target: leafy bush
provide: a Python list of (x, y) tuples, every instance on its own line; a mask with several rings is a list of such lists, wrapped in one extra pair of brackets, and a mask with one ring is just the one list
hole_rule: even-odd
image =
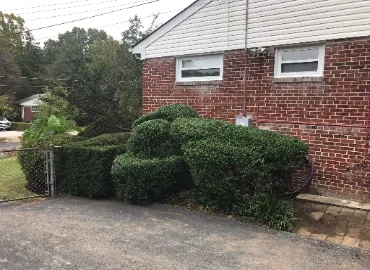
[(119, 145), (126, 144), (131, 135), (132, 134), (127, 132), (125, 133), (111, 133), (105, 134), (82, 141), (73, 144), (71, 145), (76, 145), (84, 147), (95, 146), (104, 146)]
[(17, 131), (24, 131), (28, 129), (31, 125), (30, 123), (24, 122), (12, 122), (11, 125), (11, 129)]
[(88, 125), (83, 131), (79, 133), (79, 136), (86, 138), (90, 138), (109, 133), (119, 133), (124, 131), (128, 131), (130, 128), (130, 123), (120, 122), (117, 117), (108, 117), (106, 118), (100, 119)]
[[(27, 188), (31, 191), (42, 195), (45, 191), (45, 185), (44, 152), (40, 150), (32, 150), (30, 151), (20, 151), (18, 154), (18, 160), (25, 175), (27, 182)], [(22, 149), (29, 148), (47, 148), (51, 144), (62, 146), (82, 139), (68, 134), (59, 135), (47, 137), (43, 137), (36, 140), (26, 141), (22, 144)], [(57, 173), (58, 171), (58, 167), (56, 167)]]
[(184, 104), (169, 104), (171, 105), (166, 105), (161, 107), (155, 111), (152, 112), (147, 114), (136, 120), (133, 124), (133, 128), (134, 128), (142, 123), (150, 120), (159, 119), (163, 119), (172, 122), (176, 119), (179, 118), (195, 118), (199, 117), (199, 116), (196, 111), (192, 108)]
[(35, 140), (44, 137), (66, 133), (72, 131), (80, 131), (80, 129), (76, 126), (74, 121), (70, 120), (63, 116), (58, 116), (52, 115), (48, 118), (38, 118), (32, 122), (30, 128), (26, 130), (23, 136), (24, 141)]
[(110, 171), (112, 166), (113, 160), (119, 155), (125, 153), (125, 145), (92, 146), (94, 142), (99, 143), (103, 142), (98, 137), (90, 140), (75, 143), (72, 145), (68, 145), (57, 150), (58, 160), (56, 165), (63, 169), (59, 176), (58, 180), (61, 184), (60, 188), (64, 191), (76, 196), (91, 197), (97, 198), (110, 196), (114, 194), (114, 188)]
[(183, 145), (191, 141), (195, 141), (202, 140), (210, 138), (216, 138), (223, 141), (228, 142), (230, 139), (228, 134), (225, 134), (226, 130), (231, 126), (236, 127), (232, 124), (224, 121), (210, 119), (196, 118), (177, 118), (171, 125), (171, 137), (176, 141)]
[(175, 156), (162, 159), (142, 159), (126, 154), (120, 156), (114, 161), (112, 169), (113, 179), (115, 183), (117, 197), (123, 200), (135, 203), (147, 203), (159, 200), (176, 191), (185, 186), (190, 185), (188, 174), (188, 170), (186, 165), (181, 157)]
[(294, 206), (292, 201), (280, 200), (273, 196), (268, 194), (257, 194), (250, 196), (246, 196), (243, 201), (234, 206), (234, 214), (239, 217), (244, 218), (250, 218), (267, 225), (272, 228), (280, 230), (293, 231), (294, 227), (294, 219), (295, 211)]
[(202, 197), (212, 206), (218, 209), (223, 210), (230, 211), (233, 205), (241, 200), (247, 194), (253, 194), (266, 188), (270, 176), (263, 159), (260, 156), (253, 148), (243, 147), (237, 147), (210, 140), (204, 140), (190, 143), (184, 149), (184, 159), (189, 166), (192, 177), (200, 192)]
[(173, 142), (170, 136), (170, 124), (168, 121), (160, 119), (147, 121), (137, 126), (133, 130), (132, 135), (128, 142), (127, 146), (128, 152), (133, 154), (139, 157), (147, 158), (156, 157), (166, 157), (180, 153), (180, 145)]
[(178, 119), (173, 122), (171, 126), (171, 136), (174, 140), (184, 146), (189, 142), (207, 139), (214, 140), (237, 147), (246, 147), (254, 149), (259, 152), (260, 156), (270, 168), (273, 176), (280, 178), (288, 178), (299, 164), (304, 160), (308, 153), (309, 149), (307, 144), (293, 137), (266, 130), (262, 130), (255, 128), (249, 128), (241, 126), (236, 126), (230, 123), (218, 120), (189, 118), (190, 119)]

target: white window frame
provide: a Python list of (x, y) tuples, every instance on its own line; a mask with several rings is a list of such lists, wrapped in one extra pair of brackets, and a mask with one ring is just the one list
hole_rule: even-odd
[[(274, 78), (300, 77), (319, 77), (323, 76), (325, 56), (325, 44), (314, 44), (312, 45), (298, 46), (294, 46), (277, 48), (275, 52), (275, 65)], [(305, 49), (310, 49), (312, 48), (319, 48), (319, 53), (318, 58), (314, 59), (303, 60), (285, 61), (282, 60), (283, 52), (300, 50)], [(281, 70), (283, 64), (294, 63), (305, 63), (314, 62), (318, 60), (318, 70), (315, 72), (310, 71), (304, 72), (298, 72), (282, 73)]]
[[(37, 108), (38, 108), (37, 104), (36, 106), (31, 106), (31, 112), (36, 113), (34, 112), (38, 112)], [(35, 110), (33, 109), (36, 108)]]
[[(176, 63), (176, 81), (179, 82), (203, 81), (213, 81), (222, 80), (223, 78), (223, 56), (222, 54), (218, 54), (216, 55), (202, 55), (196, 56), (178, 57)], [(182, 61), (186, 60), (203, 59), (208, 59), (206, 58), (211, 58), (219, 60), (219, 66), (212, 67), (210, 66), (205, 66), (204, 69), (216, 68), (220, 68), (220, 76), (197, 77), (193, 77), (183, 78), (182, 75), (182, 71), (185, 70), (192, 70), (195, 68), (182, 68)]]

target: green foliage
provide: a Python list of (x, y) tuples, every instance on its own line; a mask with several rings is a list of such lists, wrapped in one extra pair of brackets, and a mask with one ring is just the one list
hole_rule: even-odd
[(187, 173), (188, 170), (186, 165), (181, 157), (174, 156), (161, 159), (141, 159), (128, 154), (119, 156), (114, 162), (112, 169), (113, 180), (115, 184), (117, 197), (128, 202), (139, 203), (148, 203), (160, 200), (184, 187), (191, 184)]
[(0, 119), (1, 117), (5, 117), (9, 119), (10, 119), (14, 118), (16, 114), (14, 108), (10, 105), (9, 105), (7, 100), (5, 99), (0, 99)]
[(134, 122), (133, 127), (135, 127), (139, 125), (144, 122), (155, 119), (162, 119), (171, 122), (175, 121), (178, 118), (195, 118), (199, 117), (199, 116), (196, 111), (192, 108), (184, 104), (169, 104), (171, 105), (166, 105), (161, 107), (155, 111), (147, 114), (138, 119)]
[(220, 141), (224, 144), (228, 144), (237, 147), (247, 147), (256, 151), (260, 154), (260, 158), (264, 160), (265, 164), (268, 165), (272, 175), (279, 178), (288, 178), (299, 164), (304, 160), (308, 153), (309, 149), (307, 144), (293, 137), (270, 131), (253, 128), (248, 128), (241, 126), (237, 126), (223, 121), (197, 118), (176, 119), (171, 126), (171, 135), (175, 141), (185, 145), (189, 142), (208, 139)]
[(137, 126), (133, 130), (132, 135), (128, 142), (127, 148), (128, 152), (140, 157), (146, 158), (157, 157), (167, 157), (173, 155), (179, 154), (180, 150), (180, 144), (174, 143), (170, 136), (170, 124), (168, 121), (160, 119), (147, 121)]
[[(35, 150), (30, 151), (22, 151), (18, 153), (18, 160), (26, 177), (27, 183), (27, 188), (33, 192), (40, 194), (43, 194), (45, 191), (45, 182), (44, 155), (43, 151)], [(22, 145), (22, 149), (29, 148), (42, 148), (46, 149), (50, 144), (61, 146), (80, 140), (81, 138), (67, 134), (58, 135), (47, 137), (42, 137), (36, 140), (24, 141)]]
[(200, 192), (205, 201), (210, 205), (218, 209), (223, 210), (230, 211), (233, 205), (241, 200), (246, 194), (253, 194), (259, 191), (264, 191), (269, 184), (270, 176), (264, 161), (260, 156), (253, 148), (245, 147), (238, 147), (211, 140), (204, 140), (190, 143), (184, 149), (184, 159), (189, 166), (192, 177)]
[(80, 131), (80, 129), (76, 126), (74, 121), (70, 120), (63, 116), (59, 116), (51, 115), (48, 119), (38, 118), (33, 121), (29, 129), (25, 132), (23, 137), (24, 141), (35, 140), (39, 139), (39, 138), (51, 136), (65, 133), (73, 131)]
[(57, 116), (61, 116), (70, 117), (70, 105), (66, 98), (68, 94), (66, 89), (62, 87), (53, 87), (51, 88), (47, 88), (46, 92), (41, 96), (40, 101), (41, 101), (38, 106), (37, 118), (46, 119), (53, 115)]
[(243, 219), (245, 218), (254, 220), (262, 223), (267, 225), (272, 228), (280, 230), (293, 231), (294, 229), (295, 211), (293, 202), (291, 201), (277, 199), (277, 198), (269, 194), (257, 194), (245, 197), (241, 202), (234, 206), (234, 214), (239, 217)]
[[(104, 197), (108, 197), (114, 194), (114, 188), (110, 171), (112, 166), (113, 160), (119, 155), (125, 153), (125, 145), (92, 146), (95, 142), (99, 144), (106, 140), (103, 138), (95, 138), (88, 141), (77, 142), (72, 145), (68, 145), (57, 150), (58, 161), (57, 162), (57, 166), (60, 170), (58, 181), (60, 182), (60, 188), (64, 191), (70, 194), (78, 196), (99, 198)], [(107, 139), (107, 142), (113, 143), (114, 139)]]
[(125, 132), (127, 133), (111, 133), (105, 134), (82, 141), (75, 143), (79, 146), (87, 147), (94, 146), (106, 146), (119, 145), (126, 144), (127, 140), (131, 137), (131, 133)]
[(119, 118), (110, 117), (100, 119), (88, 125), (83, 131), (79, 133), (79, 136), (81, 136), (85, 138), (92, 138), (103, 134), (110, 133), (117, 133), (127, 131), (130, 126), (130, 124), (123, 121), (122, 120), (121, 122)]
[(26, 122), (12, 122), (11, 125), (11, 129), (17, 131), (24, 131), (28, 129), (29, 127), (30, 129), (31, 124)]

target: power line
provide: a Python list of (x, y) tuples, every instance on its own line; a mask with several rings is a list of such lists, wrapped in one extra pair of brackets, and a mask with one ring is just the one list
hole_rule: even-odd
[[(126, 8), (122, 8), (115, 10), (98, 14), (82, 18), (68, 21), (51, 25), (41, 27), (33, 29), (27, 30), (31, 32), (33, 31), (36, 31), (49, 28), (66, 24), (79, 21), (90, 19), (97, 17), (99, 17), (105, 15), (110, 14), (124, 10), (146, 5), (153, 3), (161, 1), (159, 0), (153, 0), (148, 2), (147, 2), (131, 6)], [(15, 36), (11, 34), (12, 35), (5, 35), (1, 37), (6, 37)], [(23, 32), (19, 32), (15, 34), (20, 34)]]
[[(39, 10), (30, 12), (26, 12), (18, 13), (16, 14), (22, 15), (26, 15), (40, 13), (55, 11), (63, 10), (68, 9), (70, 9), (78, 7), (84, 7), (99, 4), (105, 3), (106, 2), (103, 2), (99, 3), (91, 3), (79, 5), (76, 5), (64, 7), (55, 8), (46, 10)], [(113, 1), (106, 1), (109, 2), (114, 2), (119, 0), (115, 0)], [(131, 3), (126, 3), (129, 4)]]
[(53, 15), (53, 16), (37, 18), (29, 20), (27, 20), (28, 22), (32, 21), (36, 21), (41, 20), (55, 18), (60, 17), (71, 16), (71, 15), (87, 13), (103, 10), (105, 10), (113, 8), (121, 7), (126, 6), (129, 4), (133, 4), (142, 2), (144, 1), (137, 1), (135, 2), (127, 3), (123, 5), (117, 5), (109, 7), (100, 8), (98, 9), (90, 10), (79, 12), (77, 12), (66, 14)]
[[(95, 29), (103, 28), (108, 26), (112, 26), (124, 23), (130, 22), (130, 20), (125, 20), (127, 21), (122, 21), (114, 23), (101, 26), (92, 27)], [(177, 10), (172, 10), (164, 12), (159, 13), (159, 16), (170, 13), (178, 11), (184, 9), (175, 9)], [(57, 37), (60, 35), (58, 34), (56, 35), (50, 36), (38, 38), (38, 40), (43, 40), (51, 38)], [(152, 15), (139, 18), (141, 19), (144, 19), (153, 18), (157, 15), (156, 14)]]
[[(38, 8), (54, 6), (63, 5), (71, 4), (76, 3), (87, 2), (91, 0), (80, 0), (78, 1), (74, 1), (59, 3), (51, 4), (47, 5), (43, 5), (28, 7), (19, 8), (15, 9), (8, 10), (4, 10), (4, 12), (9, 12), (20, 10), (34, 9)], [(110, 0), (108, 1), (99, 2), (95, 3), (95, 4), (100, 4), (110, 2), (115, 2), (120, 0)], [(92, 3), (90, 4), (94, 4), (94, 3)]]

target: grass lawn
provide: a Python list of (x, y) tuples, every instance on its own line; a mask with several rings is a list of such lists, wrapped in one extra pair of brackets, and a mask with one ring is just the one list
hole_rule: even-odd
[(36, 195), (26, 189), (25, 186), (26, 182), (25, 177), (23, 173), (19, 164), (18, 163), (16, 158), (9, 158), (1, 159), (0, 157), (0, 200), (6, 200), (27, 197)]

